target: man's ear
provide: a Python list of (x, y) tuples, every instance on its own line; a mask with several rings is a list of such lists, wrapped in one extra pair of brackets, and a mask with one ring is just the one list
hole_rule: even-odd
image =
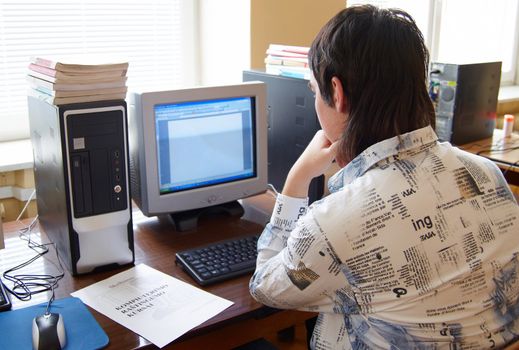
[(333, 99), (334, 107), (338, 113), (345, 113), (346, 109), (346, 99), (344, 94), (344, 90), (341, 82), (338, 78), (334, 76), (331, 81), (332, 82), (333, 94)]

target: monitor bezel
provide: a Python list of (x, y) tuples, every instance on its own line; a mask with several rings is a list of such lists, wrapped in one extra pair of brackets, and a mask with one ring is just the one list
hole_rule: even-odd
[[(198, 87), (164, 91), (143, 92), (139, 94), (142, 120), (142, 145), (144, 149), (140, 163), (141, 179), (141, 186), (144, 192), (142, 198), (146, 202), (141, 205), (142, 212), (147, 216), (171, 213), (202, 208), (229, 202), (263, 192), (267, 189), (267, 122), (266, 99), (266, 85), (261, 82), (254, 82), (231, 85)], [(169, 193), (160, 193), (157, 144), (156, 139), (155, 106), (158, 105), (232, 98), (235, 97), (254, 97), (254, 114), (253, 119), (256, 145), (255, 146), (255, 154), (256, 176), (231, 182), (220, 183), (210, 186)]]

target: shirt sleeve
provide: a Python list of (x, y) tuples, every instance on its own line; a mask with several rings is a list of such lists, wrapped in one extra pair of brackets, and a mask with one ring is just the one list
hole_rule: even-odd
[(262, 234), (258, 243), (258, 251), (257, 266), (262, 265), (266, 261), (279, 253), (286, 245), (287, 239), (294, 227), (299, 217), (306, 213), (308, 205), (308, 198), (297, 198), (289, 197), (278, 193), (272, 216), (270, 220)]
[(278, 195), (272, 217), (258, 241), (258, 254), (256, 270), (250, 282), (250, 291), (252, 296), (263, 304), (278, 308), (297, 309), (318, 312), (333, 312), (333, 301), (336, 289), (345, 285), (345, 277), (340, 271), (339, 264), (312, 214), (308, 209), (308, 199), (301, 199)]

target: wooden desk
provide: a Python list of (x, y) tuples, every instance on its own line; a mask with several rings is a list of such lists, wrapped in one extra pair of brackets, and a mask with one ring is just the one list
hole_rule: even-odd
[[(268, 308), (256, 302), (249, 294), (248, 285), (251, 276), (247, 275), (204, 288), (206, 291), (235, 302), (231, 307), (191, 331), (167, 346), (166, 349), (228, 349), (285, 328), (314, 316), (316, 314), (296, 311), (279, 311)], [(186, 233), (175, 232), (171, 223), (167, 219), (149, 218), (143, 216), (137, 209), (133, 214), (135, 245), (135, 264), (144, 263), (158, 270), (194, 285), (194, 281), (174, 262), (175, 252), (181, 250), (237, 236), (261, 232), (263, 226), (244, 219), (221, 217), (202, 220), (197, 231)], [(156, 347), (143, 338), (94, 310), (89, 309), (108, 335), (110, 343), (107, 349), (155, 349)], [(35, 253), (28, 248), (26, 242), (20, 239), (16, 231), (23, 226), (19, 222), (3, 223), (6, 236), (6, 250), (0, 250), (0, 271), (29, 259)], [(68, 297), (72, 292), (104, 279), (129, 268), (128, 266), (116, 270), (73, 277), (67, 272), (56, 290), (56, 298)], [(28, 267), (33, 273), (56, 273), (55, 267), (45, 259), (39, 259)], [(51, 295), (47, 292), (36, 296), (29, 302), (12, 301), (15, 309), (46, 301)], [(46, 242), (46, 236), (36, 228), (33, 234), (34, 239), (41, 237)], [(45, 256), (52, 261), (56, 259), (54, 250)]]
[(519, 187), (519, 133), (514, 133), (508, 138), (503, 138), (503, 134), (501, 129), (495, 129), (494, 132), (493, 137), (459, 146), (460, 148), (472, 153), (481, 155), (490, 159), (496, 163), (504, 173), (505, 177), (509, 183)]

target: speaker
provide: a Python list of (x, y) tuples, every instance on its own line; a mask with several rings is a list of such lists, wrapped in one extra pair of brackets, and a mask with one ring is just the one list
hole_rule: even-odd
[(34, 159), (34, 167), (38, 212), (40, 227), (55, 244), (63, 261), (72, 274), (76, 275), (133, 263), (134, 259), (134, 251), (131, 207), (129, 194), (127, 124), (126, 102), (122, 100), (83, 103), (55, 106), (28, 96), (29, 117)]
[(429, 93), (435, 107), (436, 115), (436, 132), (440, 140), (459, 145), (493, 136), (495, 125), (498, 93), (500, 84), (501, 70), (501, 62), (494, 62), (470, 64), (451, 64), (435, 62), (431, 66), (429, 84)]

